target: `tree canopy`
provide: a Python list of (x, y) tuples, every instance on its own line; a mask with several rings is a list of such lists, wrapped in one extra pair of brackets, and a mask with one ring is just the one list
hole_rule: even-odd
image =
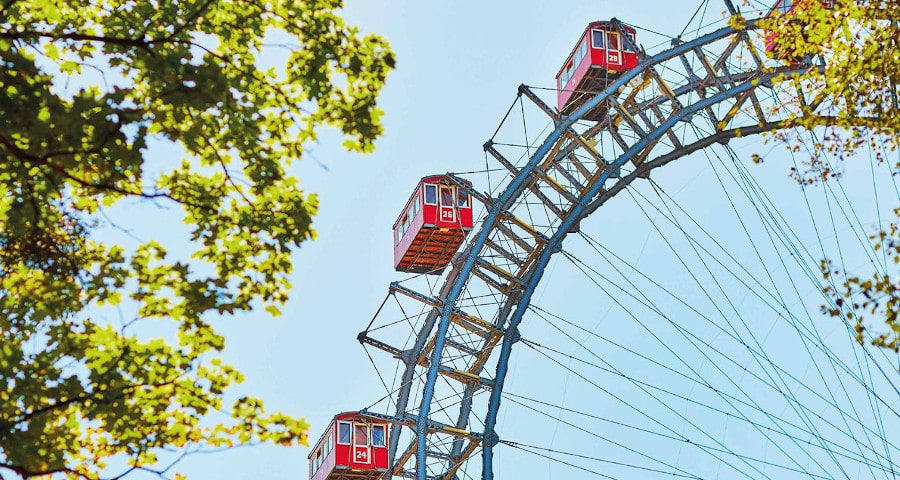
[[(774, 39), (776, 56), (788, 63), (812, 58), (812, 68), (803, 73), (780, 79), (781, 83), (814, 85), (819, 94), (818, 98), (805, 101), (800, 96), (788, 108), (793, 108), (795, 124), (808, 129), (825, 129), (825, 135), (816, 138), (813, 155), (805, 162), (805, 170), (792, 169), (792, 176), (803, 185), (828, 180), (840, 175), (835, 166), (850, 159), (862, 149), (868, 148), (877, 162), (892, 162), (892, 172), (900, 172), (900, 161), (896, 157), (900, 141), (900, 2), (878, 0), (835, 0), (832, 5), (818, 0), (804, 0), (788, 13), (776, 12), (761, 23), (764, 29), (777, 33)], [(895, 222), (871, 235), (873, 249), (884, 251), (885, 271), (865, 273), (843, 271), (824, 258), (821, 267), (826, 286), (824, 290), (833, 302), (821, 308), (827, 315), (845, 319), (855, 327), (858, 343), (900, 352), (900, 324), (897, 319), (900, 308), (900, 279), (895, 268), (900, 264), (900, 208), (894, 210)], [(781, 132), (775, 137), (791, 145), (788, 134)]]
[[(345, 148), (368, 153), (382, 130), (377, 99), (395, 59), (387, 42), (375, 35), (365, 35), (341, 19), (341, 0), (248, 0), (122, 1), (2, 0), (0, 8), (0, 230), (0, 466), (25, 478), (54, 474), (72, 478), (118, 478), (142, 469), (166, 477), (177, 476), (160, 455), (163, 449), (184, 453), (264, 442), (288, 445), (306, 442), (308, 426), (303, 419), (265, 411), (261, 399), (243, 397), (226, 406), (225, 391), (243, 375), (220, 359), (226, 341), (214, 328), (215, 319), (236, 313), (263, 310), (274, 317), (288, 298), (293, 249), (316, 235), (310, 224), (319, 204), (288, 170), (324, 126), (343, 131)], [(95, 232), (110, 221), (107, 214), (123, 201), (139, 201), (181, 218), (189, 232), (190, 258), (176, 258), (158, 241), (141, 241), (136, 247), (100, 240)], [(282, 68), (261, 68), (260, 56), (270, 43), (271, 34), (289, 54)], [(177, 162), (163, 161), (147, 152), (154, 140), (175, 144), (185, 153)], [(139, 329), (148, 322), (169, 326), (173, 334), (154, 338)], [(102, 313), (125, 305), (129, 314), (118, 323)], [(123, 458), (128, 468), (110, 471)]]
[[(878, 161), (886, 161), (886, 152), (900, 148), (900, 99), (897, 94), (900, 83), (900, 57), (897, 53), (900, 41), (900, 6), (896, 2), (877, 0), (871, 1), (835, 0), (831, 6), (820, 0), (794, 2), (794, 8), (787, 14), (777, 9), (760, 23), (773, 41), (773, 56), (787, 63), (810, 59), (812, 67), (802, 73), (780, 78), (782, 84), (809, 85), (818, 93), (814, 99), (799, 95), (780, 108), (792, 111), (793, 124), (808, 129), (827, 127), (825, 135), (817, 145), (817, 153), (807, 163), (805, 170), (793, 172), (793, 176), (801, 182), (810, 183), (837, 173), (821, 159), (831, 156), (839, 160), (850, 157), (861, 148), (875, 145)], [(783, 134), (778, 139), (790, 143)]]

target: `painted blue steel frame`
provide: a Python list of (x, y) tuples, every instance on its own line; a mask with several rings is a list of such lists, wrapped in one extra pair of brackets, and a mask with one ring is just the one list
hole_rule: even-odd
[[(434, 347), (417, 418), (416, 477), (426, 479), (427, 424), (441, 357), (453, 307), (497, 218), (519, 195), (538, 164), (549, 151), (560, 136), (585, 114), (597, 106), (611, 93), (638, 75), (648, 65), (676, 57), (706, 43), (735, 34), (732, 28), (725, 28), (680, 45), (644, 61), (636, 68), (623, 75), (602, 92), (587, 102), (570, 116), (562, 119), (533, 155), (517, 177), (511, 181), (499, 198), (490, 205), (487, 216), (456, 281), (443, 304)], [(577, 219), (577, 215), (570, 215), (545, 249), (510, 322), (504, 338), (488, 411), (483, 451), (484, 465), (483, 479), (491, 479), (492, 449), (497, 440), (493, 430), (500, 401), (500, 394), (506, 374), (513, 336), (509, 332), (515, 332), (546, 264), (555, 249), (561, 242), (567, 230)], [(591, 190), (591, 194), (581, 200), (577, 208), (580, 213), (610, 175), (608, 169)], [(636, 152), (637, 145), (614, 161), (614, 165), (622, 166)], [(656, 132), (659, 136), (665, 131), (660, 127)], [(644, 139), (638, 145), (645, 145), (650, 139)]]
[[(503, 385), (505, 381), (512, 344), (519, 340), (518, 326), (527, 310), (532, 295), (539, 282), (552, 255), (557, 252), (572, 226), (581, 219), (586, 207), (602, 188), (612, 169), (607, 169), (601, 175), (599, 180), (579, 202), (568, 217), (563, 220), (558, 229), (545, 248), (538, 261), (515, 311), (510, 319), (502, 345), (486, 419), (484, 436), (487, 440), (483, 450), (483, 480), (493, 479), (492, 466), (492, 443), (497, 442), (494, 428), (499, 409)], [(660, 137), (679, 121), (725, 98), (729, 98), (756, 87), (749, 81), (687, 107), (679, 112), (645, 137), (610, 165), (616, 167), (621, 167), (645, 147), (651, 141)], [(769, 80), (775, 75), (768, 75)]]
[[(540, 162), (565, 132), (570, 130), (575, 122), (608, 98), (610, 94), (656, 64), (684, 55), (704, 45), (741, 33), (727, 27), (678, 45), (657, 55), (642, 60), (638, 67), (625, 73), (603, 91), (592, 98), (570, 116), (562, 118), (525, 165), (499, 196), (488, 207), (487, 215), (478, 234), (473, 241), (446, 297), (442, 299), (439, 321), (418, 414), (415, 418), (416, 446), (416, 478), (426, 480), (427, 434), (430, 410), (452, 312), (483, 247), (500, 216), (511, 207), (527, 186), (529, 180)], [(591, 202), (602, 190), (611, 173), (627, 163), (651, 143), (657, 140), (680, 121), (687, 121), (696, 113), (726, 99), (737, 96), (786, 73), (782, 71), (764, 74), (680, 109), (615, 160), (609, 164), (596, 181), (574, 206), (545, 246), (531, 272), (513, 313), (506, 325), (489, 402), (483, 435), (483, 479), (492, 479), (493, 446), (499, 441), (494, 430), (513, 344), (519, 340), (518, 327), (529, 305), (532, 294), (537, 286), (552, 255), (558, 252), (571, 227), (592, 211)], [(745, 28), (750, 29), (756, 28), (756, 21), (749, 20)]]

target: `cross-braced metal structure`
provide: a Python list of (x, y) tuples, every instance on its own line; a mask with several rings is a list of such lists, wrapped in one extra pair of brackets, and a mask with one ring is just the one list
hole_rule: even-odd
[[(387, 352), (402, 362), (394, 398), (395, 412), (369, 413), (397, 424), (389, 438), (392, 466), (385, 478), (454, 479), (466, 462), (474, 463), (484, 479), (493, 479), (493, 450), (501, 438), (495, 430), (511, 353), (520, 338), (519, 326), (549, 262), (569, 234), (578, 231), (581, 221), (633, 182), (649, 177), (653, 170), (710, 145), (789, 126), (799, 104), (814, 110), (828, 106), (815, 85), (798, 81), (773, 84), (774, 80), (821, 67), (817, 58), (790, 65), (767, 58), (761, 49), (763, 31), (750, 19), (739, 31), (728, 26), (688, 41), (675, 40), (667, 50), (642, 57), (638, 67), (610, 80), (601, 92), (577, 92), (587, 98), (571, 116), (561, 116), (543, 101), (539, 90), (520, 85), (517, 97), (520, 107), (543, 112), (550, 131), (533, 147), (528, 138), (517, 144), (492, 139), (483, 144), (486, 154), (509, 173), (496, 194), (479, 192), (461, 180), (456, 183), (485, 206), (485, 214), (432, 297), (396, 283), (389, 288), (405, 312), (420, 311), (409, 349), (390, 345), (363, 331), (358, 340)], [(584, 115), (600, 110), (600, 120), (584, 121)]]

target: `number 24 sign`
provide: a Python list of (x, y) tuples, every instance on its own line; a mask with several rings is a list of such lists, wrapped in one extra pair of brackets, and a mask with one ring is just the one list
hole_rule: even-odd
[(369, 455), (367, 450), (363, 449), (357, 449), (355, 452), (356, 461), (361, 462), (368, 462), (368, 459)]

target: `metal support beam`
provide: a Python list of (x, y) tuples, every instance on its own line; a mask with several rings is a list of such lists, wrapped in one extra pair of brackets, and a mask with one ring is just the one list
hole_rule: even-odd
[[(427, 329), (432, 340), (427, 347), (427, 372), (420, 405), (413, 422), (416, 434), (415, 446), (407, 450), (416, 457), (416, 478), (426, 479), (428, 458), (461, 464), (471, 452), (463, 440), (454, 440), (451, 453), (448, 457), (430, 456), (426, 436), (434, 431), (429, 422), (437, 375), (446, 375), (448, 367), (439, 363), (445, 347), (457, 347), (447, 337), (451, 323), (457, 322), (460, 316), (454, 308), (472, 275), (495, 275), (502, 280), (515, 279), (516, 290), (505, 292), (511, 308), (496, 318), (495, 323), (506, 327), (509, 335), (485, 338), (481, 354), (489, 355), (498, 340), (502, 340), (486, 422), (486, 430), (480, 441), (483, 448), (484, 479), (491, 479), (492, 448), (498, 440), (494, 428), (510, 351), (516, 340), (519, 323), (548, 262), (564, 238), (592, 207), (592, 199), (607, 195), (606, 182), (623, 164), (630, 161), (642, 166), (640, 170), (620, 180), (616, 185), (649, 171), (659, 158), (648, 161), (653, 145), (666, 135), (679, 152), (690, 149), (671, 131), (674, 125), (727, 99), (734, 98), (741, 102), (754, 101), (753, 89), (757, 83), (765, 84), (765, 76), (752, 80), (759, 72), (718, 73), (740, 40), (731, 28), (723, 28), (645, 59), (637, 68), (623, 73), (569, 116), (557, 120), (552, 131), (522, 166), (514, 166), (508, 162), (513, 178), (496, 199), (486, 198), (487, 214), (467, 250), (461, 253), (453, 270), (457, 275), (445, 283), (434, 311)], [(582, 136), (590, 138), (603, 132), (614, 137), (624, 151), (612, 164), (599, 163), (596, 174), (579, 162), (571, 162), (587, 182), (573, 182), (571, 176), (549, 176), (564, 158), (572, 158), (574, 151), (585, 146), (583, 141), (560, 143), (560, 139), (571, 133), (573, 124), (584, 115), (620, 93), (626, 98), (613, 107), (618, 117), (626, 121), (639, 137), (626, 141), (616, 134), (616, 123), (608, 116), (590, 127)], [(562, 208), (555, 203), (560, 221), (550, 239), (509, 212), (529, 192), (544, 202), (539, 182), (559, 192), (569, 203)], [(706, 78), (700, 79), (689, 70), (688, 84), (672, 88), (659, 76), (653, 75), (653, 65), (678, 58), (687, 64), (686, 54), (697, 55), (707, 72)], [(499, 273), (480, 257), (486, 246), (521, 268), (520, 272)], [(729, 38), (733, 40), (724, 54), (712, 63), (703, 53), (702, 46)], [(471, 397), (463, 399), (456, 430), (465, 425), (471, 409)], [(500, 234), (529, 254), (527, 259), (522, 258), (521, 252), (494, 248), (505, 242), (496, 234)], [(421, 352), (425, 346), (421, 330), (414, 349)], [(475, 371), (469, 370), (463, 379), (484, 378)], [(684, 94), (701, 93), (700, 100), (685, 100)], [(467, 381), (467, 391), (482, 381)], [(391, 456), (395, 458), (396, 444), (392, 436)], [(713, 96), (705, 93), (710, 86), (718, 89)], [(516, 234), (517, 226), (525, 231), (526, 235)], [(755, 28), (754, 21), (750, 19), (746, 28)], [(634, 96), (635, 89), (641, 89), (642, 96)], [(577, 194), (569, 189), (570, 184), (578, 188)], [(647, 88), (654, 88), (647, 100)], [(733, 114), (726, 117), (730, 123), (735, 118)], [(545, 104), (544, 113), (553, 112)], [(394, 472), (407, 472), (400, 466)], [(656, 116), (652, 120), (648, 110)]]
[(733, 3), (732, 0), (723, 0), (727, 9), (728, 9), (730, 15), (736, 15), (740, 12), (738, 10)]
[[(516, 331), (529, 306), (531, 297), (539, 282), (551, 257), (568, 234), (571, 226), (580, 220), (593, 199), (601, 190), (603, 185), (608, 178), (608, 172), (603, 172), (598, 182), (594, 183), (578, 204), (574, 205), (568, 217), (562, 221), (557, 230), (541, 253), (532, 273), (507, 327), (508, 332)], [(484, 435), (486, 442), (482, 458), (484, 480), (493, 480), (493, 445), (497, 440), (495, 427), (500, 406), (502, 390), (508, 370), (508, 363), (514, 341), (513, 335), (506, 335), (502, 343), (485, 423)], [(711, 106), (727, 98), (731, 98), (756, 87), (757, 82), (750, 81), (704, 99), (677, 112), (616, 159), (613, 164), (620, 167), (644, 150), (650, 143), (659, 139), (680, 120), (685, 116)]]
[(403, 351), (402, 350), (368, 336), (367, 332), (360, 332), (357, 337), (360, 344), (365, 345), (369, 345), (384, 351), (399, 359), (402, 358)]

